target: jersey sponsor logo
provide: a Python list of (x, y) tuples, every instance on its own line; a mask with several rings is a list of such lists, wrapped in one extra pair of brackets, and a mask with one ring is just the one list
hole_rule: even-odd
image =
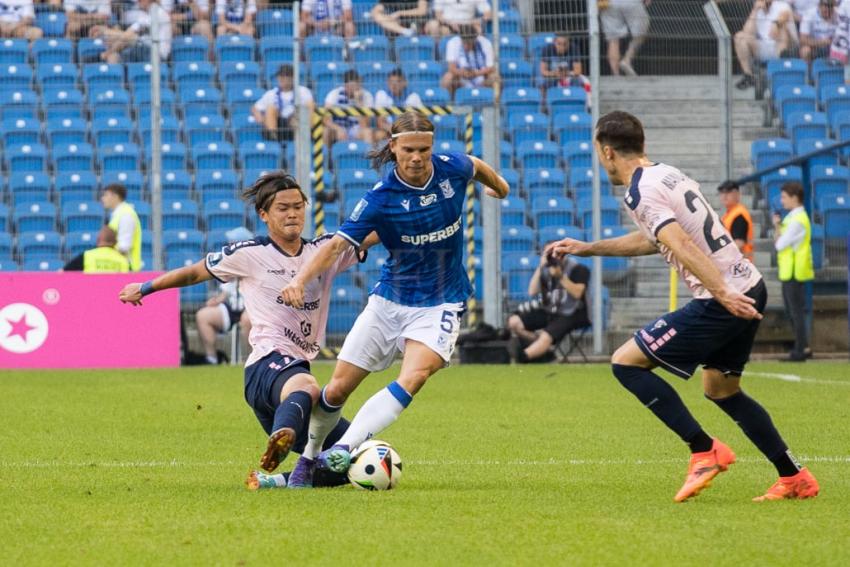
[(318, 352), (319, 348), (318, 344), (314, 342), (309, 342), (305, 340), (289, 328), (284, 328), (284, 335), (295, 345), (307, 353)]
[(427, 195), (423, 195), (419, 197), (420, 205), (422, 207), (426, 207), (436, 202), (437, 198), (437, 194), (429, 194)]
[(361, 215), (368, 205), (368, 201), (364, 199), (360, 199), (352, 212), (350, 216), (350, 220), (355, 222), (358, 221)]
[(735, 278), (749, 278), (752, 273), (751, 263), (748, 261), (743, 261), (745, 262), (740, 262), (734, 265), (732, 269), (732, 276)]
[(416, 245), (423, 245), (429, 243), (439, 242), (451, 237), (460, 232), (461, 224), (461, 216), (456, 221), (443, 229), (424, 234), (416, 235), (401, 235), (401, 242), (404, 243)]
[(295, 277), (296, 273), (296, 270), (276, 269), (267, 269), (268, 274), (284, 276), (288, 275), (291, 277)]
[(439, 187), (441, 190), (444, 198), (449, 199), (451, 198), (456, 194), (449, 180), (444, 180), (439, 183)]
[(301, 331), (302, 333), (305, 337), (310, 335), (312, 330), (312, 326), (310, 322), (308, 321), (301, 321), (300, 325)]
[(401, 205), (405, 210), (409, 211), (410, 203), (411, 202), (407, 199), (405, 199), (401, 201)]
[[(316, 300), (311, 302), (306, 302), (300, 310), (307, 311), (312, 311), (318, 309), (320, 305), (320, 300)], [(284, 299), (279, 294), (275, 300), (277, 304), (281, 305), (285, 305)]]

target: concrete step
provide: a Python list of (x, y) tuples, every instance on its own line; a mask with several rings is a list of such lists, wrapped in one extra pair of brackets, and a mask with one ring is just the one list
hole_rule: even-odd
[[(616, 100), (620, 99), (629, 100), (653, 100), (675, 98), (686, 98), (692, 100), (718, 100), (720, 96), (720, 82), (716, 76), (700, 75), (696, 76), (664, 76), (616, 77), (606, 76), (600, 78), (600, 97), (604, 100)], [(733, 100), (739, 101), (754, 101), (754, 93), (732, 89)]]

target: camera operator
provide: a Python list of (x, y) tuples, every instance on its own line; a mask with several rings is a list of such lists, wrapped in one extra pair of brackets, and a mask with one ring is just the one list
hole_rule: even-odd
[(551, 348), (556, 345), (572, 330), (590, 325), (587, 303), (587, 288), (590, 278), (590, 270), (567, 255), (562, 260), (543, 255), (529, 283), (528, 292), (532, 299), (519, 305), (516, 312), (509, 317), (508, 324), (511, 334), (508, 348), (512, 359), (519, 363), (552, 360)]

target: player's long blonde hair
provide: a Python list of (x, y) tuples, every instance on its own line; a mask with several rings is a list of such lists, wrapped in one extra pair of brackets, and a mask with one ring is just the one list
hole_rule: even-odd
[[(391, 136), (406, 132), (429, 132), (433, 133), (435, 130), (434, 124), (425, 115), (415, 111), (407, 111), (394, 119), (391, 130)], [(380, 172), (386, 164), (397, 161), (388, 141), (384, 146), (377, 150), (371, 151), (367, 155), (372, 161), (372, 167)]]

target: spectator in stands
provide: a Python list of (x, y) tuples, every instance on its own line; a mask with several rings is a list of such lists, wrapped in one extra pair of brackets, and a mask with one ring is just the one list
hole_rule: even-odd
[(101, 202), (106, 209), (111, 211), (110, 219), (108, 225), (117, 235), (116, 249), (128, 258), (131, 271), (139, 271), (141, 267), (142, 231), (140, 219), (132, 206), (126, 202), (127, 190), (122, 184), (111, 184), (104, 188), (101, 195)]
[(428, 0), (379, 0), (371, 11), (372, 20), (383, 28), (386, 32), (407, 37), (416, 35), (420, 25), (425, 24), (428, 13)]
[[(389, 74), (387, 82), (387, 88), (378, 91), (375, 96), (375, 106), (379, 108), (394, 107), (408, 107), (423, 106), (421, 99), (417, 93), (409, 91), (407, 81), (402, 69), (398, 67)], [(378, 119), (378, 128), (382, 137), (388, 137), (392, 124), (392, 117), (382, 117)]]
[(453, 94), (456, 89), (462, 87), (488, 87), (492, 86), (496, 78), (493, 47), (489, 39), (478, 33), (475, 27), (471, 25), (461, 25), (459, 29), (459, 34), (448, 41), (446, 45), (446, 61), (448, 65), (448, 70), (441, 79), (441, 86)]
[(780, 198), (783, 209), (788, 211), (783, 220), (777, 212), (773, 216), (775, 245), (777, 253), (778, 276), (782, 284), (782, 291), (785, 308), (795, 336), (794, 346), (787, 361), (802, 362), (812, 354), (808, 346), (808, 326), (805, 315), (806, 305), (805, 285), (814, 279), (813, 257), (811, 243), (811, 223), (804, 207), (804, 188), (799, 182), (787, 182), (782, 186)]
[(461, 26), (474, 26), (478, 34), (484, 31), (480, 20), (491, 20), (491, 5), (485, 0), (434, 0), (433, 9), (434, 18), (426, 24), (426, 33), (436, 38), (461, 33)]
[[(829, 52), (829, 58), (834, 61), (846, 65), (850, 59), (850, 1), (844, 1), (835, 8), (838, 23)], [(845, 78), (847, 75), (848, 70), (845, 70)]]
[(150, 62), (151, 44), (151, 17), (150, 8), (155, 5), (159, 26), (159, 51), (161, 60), (167, 60), (171, 47), (172, 31), (170, 17), (167, 11), (152, 0), (138, 0), (138, 9), (128, 11), (125, 15), (125, 29), (96, 26), (92, 28), (91, 33), (92, 37), (102, 37), (106, 41), (107, 49), (101, 53), (100, 58), (108, 63), (137, 62)]
[(587, 301), (587, 289), (590, 279), (590, 270), (567, 255), (561, 260), (544, 254), (529, 283), (528, 294), (534, 299), (520, 304), (516, 312), (509, 317), (508, 324), (512, 336), (509, 342), (509, 349), (512, 359), (520, 364), (543, 359), (570, 331), (590, 325)]
[(116, 231), (105, 225), (99, 231), (96, 242), (96, 248), (87, 250), (71, 259), (64, 267), (63, 271), (81, 271), (85, 273), (121, 273), (130, 271), (130, 265), (126, 257), (115, 248), (117, 241)]
[[(349, 106), (368, 107), (374, 107), (374, 99), (371, 93), (363, 88), (361, 78), (355, 70), (349, 70), (343, 75), (344, 84), (330, 91), (327, 95), (324, 102), (325, 107)], [(326, 144), (352, 139), (359, 139), (371, 143), (374, 139), (374, 133), (367, 118), (347, 117), (337, 118), (325, 117), (325, 126)]]
[(306, 37), (314, 33), (341, 35), (348, 39), (352, 38), (357, 34), (353, 19), (352, 0), (304, 0), (301, 7), (301, 18), (300, 25), (302, 37)]
[(212, 30), (210, 19), (209, 0), (172, 0), (168, 6), (165, 1), (162, 6), (170, 11), (172, 26), (172, 34), (176, 36), (189, 34), (200, 35), (204, 37), (209, 41), (213, 41)]
[[(234, 279), (220, 285), (218, 294), (208, 300), (205, 306), (197, 311), (195, 316), (198, 333), (205, 351), (205, 360), (207, 364), (218, 364), (221, 360), (216, 348), (216, 338), (218, 334), (225, 333), (238, 324), (243, 336), (247, 336), (251, 328), (250, 320), (245, 310), (243, 297), (239, 292), (239, 279)], [(254, 237), (250, 230), (243, 227), (239, 227), (225, 232), (228, 243), (249, 240)]]
[(749, 211), (740, 199), (740, 189), (737, 183), (730, 180), (723, 183), (718, 187), (721, 202), (726, 209), (722, 219), (723, 224), (730, 233), (735, 243), (747, 259), (753, 262), (753, 245), (754, 241), (753, 222)]
[(809, 63), (815, 59), (828, 56), (838, 22), (834, 0), (820, 0), (816, 9), (810, 11), (805, 14), (800, 24), (800, 56)]
[(87, 37), (95, 26), (107, 25), (112, 14), (110, 0), (65, 0), (64, 7), (67, 19), (66, 34), (69, 39), (77, 39), (83, 37)]
[(753, 8), (742, 30), (736, 33), (734, 37), (735, 51), (744, 76), (736, 85), (740, 90), (755, 86), (755, 81), (753, 67), (754, 63), (767, 61), (779, 58), (784, 51), (794, 45), (796, 38), (796, 28), (793, 21), (793, 15), (790, 7), (786, 2), (777, 0), (755, 0)]
[(794, 19), (799, 25), (801, 22), (805, 15), (811, 11), (817, 9), (820, 0), (786, 0), (792, 9)]
[(38, 39), (42, 37), (43, 33), (41, 29), (33, 25), (35, 16), (34, 7), (32, 0), (3, 0), (0, 4), (0, 38), (22, 38), (30, 41)]
[[(288, 141), (293, 139), (296, 126), (297, 115), (295, 103), (294, 78), (293, 66), (284, 63), (278, 70), (276, 76), (278, 86), (266, 92), (252, 107), (252, 114), (257, 124), (261, 125), (265, 139), (276, 141)], [(299, 103), (308, 106), (312, 112), (314, 102), (311, 91), (306, 86), (299, 86)]]
[[(644, 4), (649, 4), (649, 0), (609, 0), (600, 6), (600, 18), (601, 26), (607, 42), (607, 56), (610, 68), (613, 75), (623, 74), (633, 76), (637, 75), (631, 63), (644, 42), (649, 29), (650, 22), (648, 13)], [(621, 59), (620, 41), (630, 36), (631, 38), (625, 53)]]
[(216, 0), (215, 10), (217, 18), (217, 36), (221, 36), (230, 34), (254, 36), (254, 19), (257, 12), (257, 6), (255, 0)]
[(557, 35), (552, 43), (544, 47), (542, 51), (539, 66), (539, 71), (542, 78), (541, 88), (545, 89), (551, 87), (580, 87), (589, 91), (590, 87), (589, 79), (583, 75), (583, 68), (581, 60), (576, 48), (571, 42), (568, 35), (563, 33)]

